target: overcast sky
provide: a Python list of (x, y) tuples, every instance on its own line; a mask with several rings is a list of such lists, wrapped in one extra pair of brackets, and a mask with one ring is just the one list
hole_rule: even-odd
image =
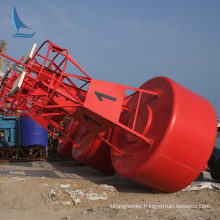
[[(0, 27), (0, 39), (4, 39), (8, 44), (7, 54), (17, 59), (26, 54), (32, 44), (36, 42), (39, 46), (47, 39), (62, 47), (68, 49), (69, 53), (84, 69), (92, 78), (138, 87), (151, 78), (158, 76), (166, 76), (197, 93), (210, 101), (214, 107), (218, 116), (220, 117), (220, 0), (214, 0), (107, 0), (33, 0), (13, 0), (1, 0)], [(20, 29), (20, 32), (36, 32), (32, 38), (16, 38), (12, 37), (16, 32), (12, 20), (12, 12), (14, 5), (20, 18), (31, 30)]]

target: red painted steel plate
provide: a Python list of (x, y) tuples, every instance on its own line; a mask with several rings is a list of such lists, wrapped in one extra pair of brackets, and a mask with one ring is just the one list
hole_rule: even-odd
[(123, 85), (118, 84), (99, 80), (95, 79), (92, 79), (89, 86), (85, 101), (84, 107), (85, 107), (91, 111), (94, 112), (102, 117), (107, 119), (110, 121), (114, 122), (118, 122), (119, 117), (121, 112), (122, 105), (124, 100), (125, 88), (127, 88)]
[[(205, 169), (213, 149), (216, 137), (216, 131), (217, 121), (215, 112), (212, 106), (207, 100), (178, 84), (170, 79), (163, 77), (156, 77), (143, 84), (140, 88), (153, 91), (157, 88), (162, 91), (159, 97), (147, 94), (143, 95), (140, 101), (140, 109), (137, 119), (137, 125), (134, 130), (141, 133), (148, 138), (152, 139), (153, 143), (151, 146), (120, 128), (115, 128), (112, 140), (112, 144), (123, 151), (121, 156), (114, 155), (114, 150), (111, 151), (112, 162), (115, 169), (120, 175), (131, 179), (157, 191), (168, 192), (175, 192), (182, 189), (188, 185)], [(121, 116), (123, 123), (130, 127), (133, 113), (124, 113)], [(130, 98), (127, 105), (135, 108), (139, 96), (135, 95)]]
[(79, 108), (70, 115), (77, 120), (81, 124), (88, 128), (92, 133), (98, 134), (107, 130), (108, 130), (115, 125), (113, 124), (118, 122), (124, 100), (125, 86), (123, 85), (113, 83), (94, 79), (92, 79), (90, 83), (83, 107)]

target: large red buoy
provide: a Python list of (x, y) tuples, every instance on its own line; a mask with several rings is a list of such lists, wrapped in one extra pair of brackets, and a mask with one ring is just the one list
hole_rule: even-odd
[[(153, 90), (157, 87), (161, 92), (159, 97), (153, 96), (149, 94), (142, 94), (135, 127), (135, 131), (141, 133), (153, 141), (151, 144), (147, 144), (130, 133), (127, 132), (118, 127), (115, 128), (113, 136), (112, 144), (123, 151), (122, 156), (116, 156), (112, 150), (112, 160), (115, 170), (121, 175), (136, 181), (150, 188), (164, 192), (174, 192), (180, 190), (189, 184), (205, 169), (213, 149), (216, 137), (216, 131), (217, 121), (215, 112), (212, 106), (207, 100), (178, 84), (170, 79), (163, 77), (157, 77), (148, 81), (140, 87), (142, 89)], [(121, 115), (124, 124), (130, 126), (134, 117), (132, 113), (127, 113)], [(138, 98), (138, 94), (134, 94), (126, 105), (136, 108)]]
[[(28, 54), (19, 61), (0, 53), (4, 57), (8, 58), (13, 64), (8, 68), (0, 82), (0, 110), (5, 113), (14, 112), (18, 114), (22, 112), (35, 120), (45, 128), (49, 125), (53, 127), (54, 131), (58, 130), (60, 134), (50, 131), (53, 135), (59, 139), (58, 152), (105, 173), (110, 174), (116, 172), (125, 177), (129, 178), (155, 190), (166, 192), (175, 192), (185, 187), (193, 181), (206, 167), (215, 143), (217, 122), (216, 114), (211, 104), (205, 99), (168, 78), (162, 77), (154, 78), (143, 84), (140, 88), (136, 88), (90, 78), (88, 74), (83, 70), (69, 54), (67, 50), (60, 47), (47, 40), (35, 53), (35, 43)], [(134, 91), (128, 96), (127, 91)], [(47, 52), (45, 55), (45, 47)]]

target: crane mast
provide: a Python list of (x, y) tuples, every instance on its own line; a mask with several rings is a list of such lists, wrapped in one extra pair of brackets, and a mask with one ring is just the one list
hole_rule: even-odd
[[(0, 43), (0, 52), (4, 54), (6, 54), (7, 48), (7, 43), (3, 40), (1, 40)], [(0, 56), (0, 71), (3, 72), (4, 70), (4, 59), (6, 59), (2, 56)]]

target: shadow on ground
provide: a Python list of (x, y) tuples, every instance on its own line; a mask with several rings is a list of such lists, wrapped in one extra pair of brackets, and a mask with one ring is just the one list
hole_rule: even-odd
[[(82, 179), (87, 180), (93, 182), (97, 184), (106, 184), (114, 186), (119, 192), (145, 193), (155, 193), (148, 189), (142, 185), (121, 176), (116, 173), (113, 175), (107, 175), (87, 166), (85, 166), (73, 160), (68, 160), (64, 161), (58, 161), (54, 162), (50, 161), (42, 161), (20, 162), (4, 163), (0, 164), (0, 176), (6, 176), (10, 177), (14, 176), (19, 177), (34, 177), (49, 178), (78, 179)], [(213, 181), (207, 174), (203, 179), (203, 181)]]

